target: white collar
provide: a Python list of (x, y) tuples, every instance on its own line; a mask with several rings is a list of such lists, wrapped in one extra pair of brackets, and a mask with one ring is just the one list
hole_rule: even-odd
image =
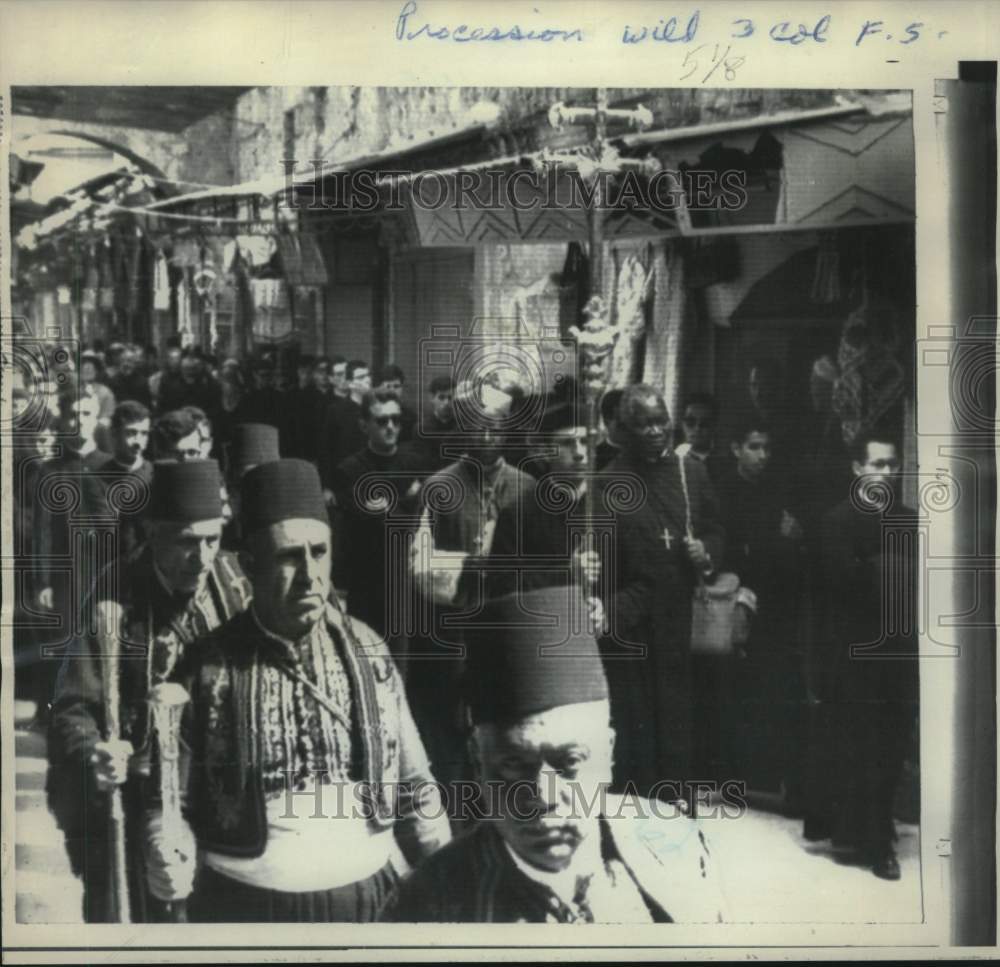
[(581, 878), (590, 876), (600, 871), (603, 866), (600, 853), (600, 829), (594, 829), (576, 851), (569, 866), (559, 871), (550, 871), (539, 868), (527, 862), (514, 851), (505, 839), (504, 845), (516, 867), (528, 878), (548, 889), (568, 905), (572, 905), (577, 893), (578, 882)]
[(77, 456), (82, 458), (97, 450), (96, 442), (92, 439), (89, 439), (78, 449), (74, 451)]

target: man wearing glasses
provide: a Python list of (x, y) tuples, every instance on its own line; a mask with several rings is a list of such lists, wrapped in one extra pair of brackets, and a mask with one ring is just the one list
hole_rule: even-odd
[[(399, 619), (403, 598), (403, 566), (406, 561), (401, 534), (394, 543), (391, 537), (394, 519), (400, 527), (418, 493), (419, 462), (398, 446), (402, 422), (402, 408), (397, 396), (386, 390), (379, 389), (365, 393), (360, 403), (360, 425), (366, 441), (364, 447), (341, 462), (337, 468), (332, 481), (337, 507), (334, 528), (334, 583), (339, 593), (346, 593), (348, 614), (367, 624), (388, 641), (395, 655), (403, 639)], [(401, 556), (398, 562), (388, 548), (398, 545)]]

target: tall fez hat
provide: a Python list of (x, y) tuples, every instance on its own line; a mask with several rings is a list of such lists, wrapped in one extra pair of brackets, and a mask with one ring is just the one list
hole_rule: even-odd
[(256, 423), (242, 423), (235, 426), (231, 454), (232, 471), (238, 475), (253, 467), (261, 464), (275, 461), (280, 458), (279, 445), (279, 437), (277, 428), (268, 424)]
[(309, 461), (298, 459), (281, 459), (258, 465), (246, 473), (241, 482), (241, 525), (244, 534), (287, 520), (297, 518), (309, 518), (330, 524), (317, 469)]
[(588, 611), (581, 589), (575, 585), (562, 585), (509, 595), (489, 603), (466, 632), (467, 660), (465, 692), (473, 722), (505, 724), (560, 706), (608, 699), (608, 686), (596, 639), (591, 632)]
[(217, 461), (210, 459), (202, 459), (182, 462), (170, 461), (158, 461), (154, 465), (150, 505), (150, 515), (151, 519), (185, 523), (222, 518), (221, 475)]

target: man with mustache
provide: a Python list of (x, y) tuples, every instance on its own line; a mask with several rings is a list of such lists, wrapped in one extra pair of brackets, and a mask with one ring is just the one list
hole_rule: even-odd
[[(70, 643), (59, 674), (48, 741), (49, 767), (47, 786), (49, 805), (64, 832), (72, 867), (84, 882), (84, 919), (88, 922), (114, 922), (119, 916), (109, 861), (109, 790), (121, 785), (124, 799), (129, 902), (133, 922), (166, 920), (166, 911), (145, 888), (138, 827), (147, 805), (154, 742), (147, 699), (150, 687), (166, 680), (191, 643), (249, 605), (250, 589), (234, 557), (219, 550), (222, 524), (219, 468), (213, 460), (156, 463), (147, 507), (149, 541), (107, 567), (94, 581), (90, 602), (94, 615), (109, 606), (122, 614), (119, 628), (107, 629), (117, 642), (83, 625), (83, 632)], [(105, 678), (104, 657), (116, 644), (121, 656), (118, 664), (121, 735), (106, 737)]]
[(481, 820), (473, 831), (443, 848), (400, 884), (383, 911), (382, 920), (402, 922), (654, 923), (715, 923), (723, 920), (725, 903), (703, 832), (677, 805), (635, 798), (628, 802), (608, 792), (615, 734), (611, 726), (608, 689), (596, 641), (580, 620), (587, 607), (578, 588), (564, 585), (496, 599), (466, 632), (469, 670), (466, 693), (473, 724), (470, 748), (481, 793)]
[(189, 918), (198, 922), (362, 922), (372, 920), (397, 878), (391, 861), (396, 840), (408, 862), (417, 863), (449, 840), (449, 830), (392, 656), (371, 628), (343, 616), (330, 599), (332, 537), (318, 473), (308, 461), (286, 459), (260, 464), (243, 477), (241, 493), (242, 558), (254, 590), (251, 609), (197, 644), (177, 676), (192, 696), (186, 742), (192, 753), (186, 808), (191, 828), (182, 847), (170, 842), (155, 811), (150, 815), (147, 836), (150, 890), (169, 902), (189, 896)]
[[(604, 470), (606, 487), (613, 487), (617, 476), (628, 491), (638, 489), (635, 500), (623, 500), (614, 518), (614, 567), (605, 563), (611, 585), (606, 607), (610, 632), (605, 654), (618, 742), (615, 752), (615, 787), (647, 795), (663, 781), (686, 783), (691, 779), (694, 725), (691, 668), (692, 595), (698, 581), (711, 581), (723, 559), (724, 537), (715, 497), (704, 465), (691, 457), (678, 457), (670, 448), (671, 419), (662, 397), (652, 386), (637, 384), (624, 389), (619, 420), (625, 449)], [(684, 795), (691, 804), (695, 797), (689, 788)]]

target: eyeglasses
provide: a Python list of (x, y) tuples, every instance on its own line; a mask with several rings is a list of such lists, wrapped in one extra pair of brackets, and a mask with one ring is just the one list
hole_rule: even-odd
[(385, 415), (383, 416), (374, 417), (374, 422), (380, 427), (384, 428), (391, 424), (399, 426), (401, 423), (401, 416)]
[(689, 418), (685, 417), (682, 422), (683, 422), (684, 426), (694, 428), (709, 428), (714, 425), (714, 421), (710, 420), (701, 420), (693, 418)]

